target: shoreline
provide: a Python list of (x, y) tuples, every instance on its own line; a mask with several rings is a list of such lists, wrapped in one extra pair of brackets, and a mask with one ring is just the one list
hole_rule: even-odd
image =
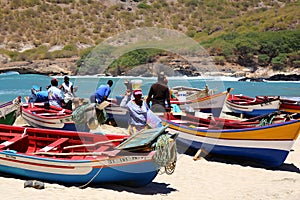
[[(46, 60), (22, 61), (10, 62), (3, 64), (0, 68), (0, 73), (15, 72), (22, 74), (38, 74), (52, 76), (77, 76), (77, 70), (76, 61), (80, 58), (60, 58), (62, 59)], [(258, 79), (267, 79), (276, 76), (285, 80), (287, 80), (283, 78), (293, 75), (300, 82), (300, 68), (286, 68), (282, 71), (274, 71), (271, 66), (266, 67), (262, 67), (258, 66), (256, 70), (251, 72), (250, 68), (245, 67), (239, 65), (235, 63), (226, 63), (223, 65), (215, 65), (212, 71), (207, 71), (204, 65), (203, 71), (201, 74), (202, 77), (213, 77), (220, 76), (236, 78), (240, 77), (241, 78), (254, 79), (254, 81)], [(129, 76), (119, 75), (117, 76), (109, 74), (96, 74), (92, 75), (85, 75), (88, 76), (94, 76), (99, 77), (101, 76), (110, 77), (110, 75), (114, 77), (127, 77)], [(185, 71), (190, 73), (197, 72), (190, 69), (183, 68), (182, 75)], [(169, 68), (175, 72), (175, 67), (174, 69), (170, 64)], [(131, 75), (132, 77), (141, 76), (141, 74)], [(144, 65), (132, 67), (135, 68), (143, 67)], [(196, 77), (198, 76), (187, 76), (189, 78)], [(160, 63), (158, 62), (152, 64), (157, 65)], [(143, 78), (147, 78), (149, 76), (142, 76)], [(157, 73), (154, 71), (150, 73)], [(178, 77), (183, 77), (181, 76), (175, 76)], [(166, 75), (168, 76), (168, 72)]]

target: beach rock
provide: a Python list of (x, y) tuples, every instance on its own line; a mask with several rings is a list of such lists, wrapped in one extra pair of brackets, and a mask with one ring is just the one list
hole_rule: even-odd
[(244, 77), (246, 78), (242, 78), (237, 81), (244, 81), (257, 82), (264, 82), (264, 79), (262, 78), (254, 78)]
[(281, 74), (277, 74), (272, 76), (271, 77), (266, 79), (266, 80), (273, 81), (299, 81), (300, 79), (300, 75), (296, 74), (287, 74), (289, 75)]
[(76, 62), (77, 58), (65, 58), (63, 59), (47, 60), (25, 61), (13, 62), (9, 62), (0, 66), (0, 73), (10, 71), (16, 71), (20, 73), (21, 74), (36, 74), (51, 75), (72, 75), (76, 74)]
[(24, 183), (24, 188), (30, 187), (32, 188), (39, 189), (43, 189), (45, 188), (44, 183), (39, 181), (33, 180), (29, 180)]
[(0, 63), (4, 63), (3, 64), (10, 62), (11, 59), (6, 55), (4, 54), (0, 54)]

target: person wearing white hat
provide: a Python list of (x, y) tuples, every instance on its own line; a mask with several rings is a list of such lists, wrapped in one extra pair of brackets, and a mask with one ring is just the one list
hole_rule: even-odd
[(149, 109), (146, 103), (143, 101), (142, 96), (142, 90), (134, 90), (133, 93), (133, 99), (129, 100), (131, 97), (130, 98), (130, 93), (124, 97), (120, 104), (121, 107), (126, 107), (129, 113), (129, 122), (128, 120), (129, 128), (128, 126), (129, 134), (131, 135), (137, 132), (146, 128), (147, 128), (147, 113)]

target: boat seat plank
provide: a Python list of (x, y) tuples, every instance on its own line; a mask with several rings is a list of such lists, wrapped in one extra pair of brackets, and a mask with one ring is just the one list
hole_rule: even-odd
[(95, 152), (103, 152), (108, 150), (111, 146), (105, 145), (103, 146), (101, 146), (94, 151)]
[(57, 140), (46, 146), (39, 150), (39, 152), (46, 152), (50, 151), (55, 148), (62, 144), (68, 140), (70, 139), (68, 138), (61, 138)]
[(40, 113), (36, 115), (45, 116), (54, 116), (65, 115), (67, 114), (63, 113), (58, 112), (56, 113)]
[(101, 141), (91, 144), (87, 144), (77, 145), (73, 145), (64, 147), (64, 150), (69, 149), (77, 148), (86, 147), (92, 147), (102, 144), (110, 144), (110, 143), (112, 144), (114, 142), (121, 142), (125, 140), (123, 139), (111, 139), (113, 140)]
[(9, 140), (1, 143), (0, 145), (0, 149), (9, 147), (10, 146), (15, 143), (24, 139), (28, 137), (28, 135), (26, 135), (22, 137), (22, 135), (17, 135), (19, 136), (16, 136)]
[(7, 136), (16, 136), (14, 137), (19, 136), (20, 136), (20, 133), (10, 133), (4, 132), (0, 132), (0, 136), (6, 137)]

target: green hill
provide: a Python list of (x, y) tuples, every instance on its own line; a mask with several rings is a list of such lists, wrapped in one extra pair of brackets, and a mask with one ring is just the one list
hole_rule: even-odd
[(141, 27), (160, 27), (180, 31), (203, 45), (218, 63), (229, 62), (235, 62), (247, 67), (272, 65), (279, 68), (289, 65), (297, 68), (300, 64), (300, 11), (300, 2), (295, 0), (214, 0), (109, 0), (23, 0), (0, 0), (0, 55), (7, 55), (13, 61), (27, 61), (39, 59), (45, 59), (64, 58), (85, 55), (91, 48), (107, 38), (121, 32)]

